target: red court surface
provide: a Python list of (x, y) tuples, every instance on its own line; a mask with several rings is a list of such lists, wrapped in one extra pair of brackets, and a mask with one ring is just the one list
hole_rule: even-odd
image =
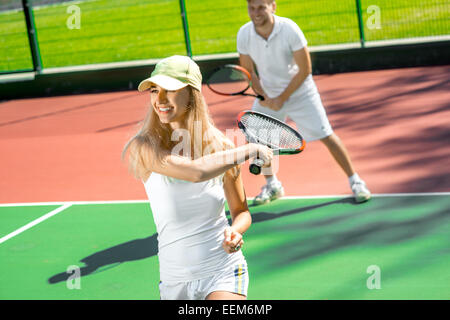
[[(123, 146), (136, 130), (138, 122), (144, 117), (148, 104), (148, 94), (131, 91), (122, 92), (15, 100), (0, 103), (0, 203), (71, 201), (137, 200), (146, 198), (142, 183), (133, 178), (120, 158)], [(450, 192), (450, 82), (450, 66), (440, 66), (314, 76), (332, 125), (347, 147), (358, 172), (374, 193)], [(307, 144), (304, 152), (298, 155), (280, 157), (279, 178), (283, 183), (288, 196), (326, 195), (342, 195), (351, 193), (346, 178), (320, 141)], [(203, 91), (216, 124), (220, 129), (235, 128), (235, 119), (240, 110), (251, 109), (252, 99), (247, 97), (225, 97), (216, 95), (204, 87)], [(264, 181), (263, 177), (249, 174), (247, 163), (242, 170), (247, 196), (252, 197), (258, 193)]]

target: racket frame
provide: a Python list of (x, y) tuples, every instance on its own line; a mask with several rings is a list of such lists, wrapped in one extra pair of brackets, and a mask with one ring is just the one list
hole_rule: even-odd
[[(260, 95), (256, 94), (245, 93), (251, 86), (252, 85), (251, 76), (249, 72), (244, 68), (238, 65), (231, 64), (227, 64), (214, 69), (213, 71), (209, 76), (207, 81), (206, 82), (207, 85), (210, 90), (217, 94), (225, 96), (234, 96), (239, 95), (250, 96), (255, 97), (261, 100), (264, 100), (264, 97)], [(224, 68), (230, 68), (235, 69), (243, 73), (247, 79), (247, 87), (244, 89), (240, 91), (233, 93), (225, 93), (215, 90), (211, 85), (210, 81), (213, 75)]]
[[(298, 131), (294, 129), (285, 123), (275, 118), (265, 114), (259, 112), (248, 110), (246, 110), (239, 113), (237, 122), (238, 126), (244, 134), (246, 138), (249, 143), (256, 143), (264, 145), (271, 148), (275, 155), (288, 155), (297, 154), (303, 151), (306, 145), (305, 141)], [(298, 148), (280, 148), (273, 144), (266, 141), (263, 141), (248, 131), (244, 124), (241, 122), (241, 118), (246, 114), (254, 114), (258, 116), (263, 118), (268, 119), (279, 124), (283, 127), (290, 131), (299, 138), (301, 142), (301, 146)]]

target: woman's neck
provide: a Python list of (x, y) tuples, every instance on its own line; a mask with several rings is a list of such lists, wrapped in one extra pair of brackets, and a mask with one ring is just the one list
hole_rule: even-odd
[(169, 126), (170, 126), (172, 130), (187, 129), (186, 119), (184, 117), (182, 120), (178, 120), (171, 122), (169, 122)]

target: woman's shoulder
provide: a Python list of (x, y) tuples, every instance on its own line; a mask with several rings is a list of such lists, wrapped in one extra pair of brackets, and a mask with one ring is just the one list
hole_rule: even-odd
[(151, 175), (152, 177), (152, 172), (149, 172), (141, 178), (141, 181), (143, 184), (147, 184), (149, 182)]

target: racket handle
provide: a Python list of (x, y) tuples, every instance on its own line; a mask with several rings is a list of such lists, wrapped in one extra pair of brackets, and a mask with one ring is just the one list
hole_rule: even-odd
[(260, 96), (258, 93), (257, 98), (262, 101), (266, 99), (261, 95)]
[(259, 175), (261, 172), (261, 168), (264, 164), (264, 161), (261, 159), (255, 158), (250, 165), (249, 170), (252, 174), (257, 175)]

